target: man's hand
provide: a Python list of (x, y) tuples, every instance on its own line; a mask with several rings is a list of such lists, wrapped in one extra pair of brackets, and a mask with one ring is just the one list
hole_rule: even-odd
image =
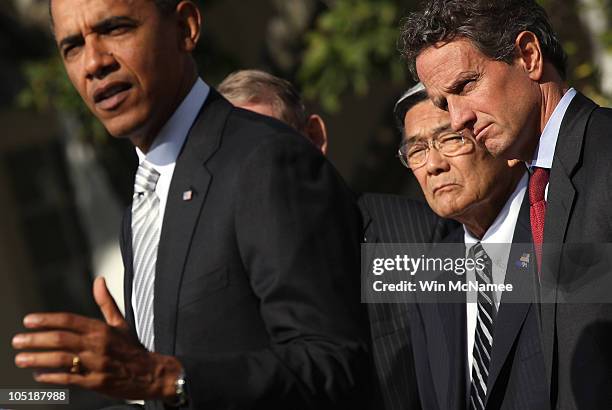
[(176, 358), (148, 352), (130, 332), (128, 326), (107, 289), (104, 279), (98, 277), (94, 283), (93, 291), (96, 302), (99, 306), (106, 322), (67, 313), (40, 313), (27, 315), (24, 319), (24, 326), (35, 331), (31, 333), (19, 334), (14, 337), (12, 343), (15, 349), (37, 351), (23, 352), (16, 355), (15, 362), (18, 367), (36, 369), (34, 377), (37, 382), (78, 386), (122, 399), (154, 399), (169, 400), (173, 398), (175, 391), (174, 383), (181, 371), (181, 364)]

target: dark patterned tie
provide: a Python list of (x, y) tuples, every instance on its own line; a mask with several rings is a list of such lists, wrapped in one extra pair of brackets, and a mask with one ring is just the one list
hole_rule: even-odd
[[(492, 291), (479, 291), (477, 298), (477, 321), (472, 354), (473, 358), (471, 373), (470, 410), (481, 410), (485, 408), (485, 401), (487, 393), (487, 387), (493, 340), (494, 323), (497, 310), (494, 301)], [(475, 271), (478, 284), (492, 284), (492, 264), (480, 241), (471, 248), (472, 257), (476, 260), (480, 260), (484, 262), (484, 269), (478, 269), (479, 265), (477, 263)]]
[(537, 261), (538, 273), (541, 274), (542, 249), (546, 208), (545, 191), (549, 178), (549, 170), (544, 168), (535, 167), (533, 172), (529, 180), (530, 221), (532, 234)]
[(134, 310), (137, 335), (142, 344), (150, 351), (154, 351), (154, 329), (153, 324), (154, 314), (153, 307), (155, 272), (160, 230), (159, 223), (159, 199), (155, 192), (155, 188), (160, 175), (145, 159), (140, 165), (136, 174), (132, 210), (132, 238), (134, 259), (133, 264), (134, 271), (133, 290), (135, 298)]

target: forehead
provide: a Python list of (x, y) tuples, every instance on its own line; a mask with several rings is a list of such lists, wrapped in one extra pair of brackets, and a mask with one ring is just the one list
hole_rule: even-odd
[(470, 40), (463, 38), (459, 38), (448, 42), (440, 42), (428, 47), (419, 54), (416, 60), (416, 67), (419, 78), (425, 85), (430, 95), (434, 92), (448, 92), (452, 82), (462, 75), (468, 73), (479, 72), (483, 70), (485, 65), (490, 59), (474, 46)]
[(406, 112), (404, 124), (405, 133), (407, 137), (425, 138), (430, 137), (432, 132), (442, 126), (450, 125), (450, 118), (449, 113), (438, 108), (428, 99), (417, 104), (411, 108)]
[(73, 34), (100, 21), (112, 16), (126, 16), (137, 17), (156, 9), (155, 4), (153, 0), (51, 0), (51, 14), (53, 21), (53, 26), (56, 37), (68, 34)]

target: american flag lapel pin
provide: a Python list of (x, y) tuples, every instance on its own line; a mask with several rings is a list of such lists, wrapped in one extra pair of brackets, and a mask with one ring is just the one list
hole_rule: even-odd
[(190, 190), (184, 191), (182, 195), (182, 200), (185, 201), (191, 201), (193, 198), (193, 192), (190, 188)]
[(526, 268), (528, 265), (530, 261), (530, 254), (528, 253), (524, 253), (519, 259), (521, 263), (521, 267)]

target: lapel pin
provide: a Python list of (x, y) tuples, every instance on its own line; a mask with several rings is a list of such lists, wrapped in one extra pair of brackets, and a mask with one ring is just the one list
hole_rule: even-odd
[(520, 257), (519, 262), (519, 266), (523, 268), (526, 268), (528, 265), (530, 261), (530, 255), (529, 253), (525, 253)]
[(193, 198), (193, 191), (191, 190), (186, 190), (188, 191), (184, 191), (182, 195), (182, 200), (185, 201), (191, 201)]

